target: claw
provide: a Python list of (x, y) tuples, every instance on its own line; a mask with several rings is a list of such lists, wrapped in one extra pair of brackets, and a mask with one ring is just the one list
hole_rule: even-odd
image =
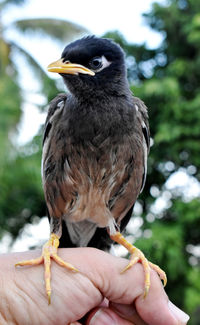
[(51, 292), (47, 292), (48, 301), (48, 305), (52, 304), (51, 303)]
[(52, 257), (56, 263), (57, 262), (60, 266), (62, 266), (70, 270), (75, 272), (79, 272), (78, 269), (77, 269), (72, 265), (71, 264), (64, 261), (56, 254), (52, 254)]
[(165, 272), (157, 265), (150, 262), (149, 263), (150, 267), (155, 270), (158, 274), (160, 278), (163, 282), (163, 286), (165, 287), (167, 283), (167, 277)]
[(39, 258), (23, 261), (21, 261), (15, 264), (15, 266), (36, 265), (38, 265), (44, 262), (44, 272), (45, 282), (46, 292), (48, 300), (48, 304), (50, 305), (51, 301), (51, 272), (50, 268), (51, 262), (51, 257), (53, 258), (55, 262), (71, 271), (78, 272), (78, 268), (77, 270), (73, 265), (64, 261), (57, 255), (57, 249), (59, 245), (59, 239), (57, 235), (53, 234), (52, 233), (48, 242), (44, 244), (42, 252), (42, 254)]
[(139, 257), (136, 256), (132, 259), (131, 259), (127, 266), (120, 272), (122, 274), (129, 269), (139, 261)]
[(43, 261), (43, 256), (40, 256), (39, 258), (23, 261), (21, 261), (15, 264), (16, 268), (18, 266), (35, 265), (38, 265), (42, 263)]
[(143, 299), (145, 299), (147, 295), (148, 294), (149, 288), (148, 286), (145, 286), (144, 292)]
[(123, 273), (126, 271), (138, 262), (140, 261), (142, 263), (144, 270), (145, 276), (144, 297), (144, 299), (147, 295), (150, 287), (150, 268), (154, 269), (158, 274), (163, 282), (164, 286), (165, 286), (167, 282), (167, 278), (165, 272), (156, 265), (152, 263), (147, 260), (142, 252), (134, 246), (129, 243), (121, 234), (120, 232), (117, 232), (109, 237), (119, 244), (123, 245), (131, 254), (131, 258), (129, 264), (120, 272)]

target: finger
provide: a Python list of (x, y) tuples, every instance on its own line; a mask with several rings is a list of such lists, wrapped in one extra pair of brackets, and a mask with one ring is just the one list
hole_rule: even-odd
[(87, 320), (86, 325), (117, 325), (136, 325), (138, 324), (133, 324), (133, 322), (128, 321), (121, 317), (112, 310), (109, 308), (100, 308), (93, 311), (92, 311)]
[[(7, 283), (9, 278), (10, 279), (8, 288), (6, 288), (6, 297), (8, 304), (12, 304), (12, 312), (16, 319), (19, 319), (18, 323), (24, 325), (28, 323), (28, 319), (32, 317), (36, 323), (42, 323), (41, 319), (46, 318), (44, 324), (61, 324), (65, 319), (66, 325), (77, 321), (81, 324), (83, 323), (79, 320), (88, 312), (102, 302), (103, 298), (101, 292), (95, 286), (91, 280), (80, 272), (76, 273), (63, 269), (55, 263), (52, 263), (52, 302), (49, 306), (46, 297), (43, 282), (43, 266), (18, 269), (14, 268), (14, 264), (24, 255), (25, 259), (33, 258), (39, 254), (39, 251), (33, 251), (31, 252), (17, 253), (1, 256), (0, 263), (5, 268), (1, 268), (0, 277), (2, 281), (1, 274), (5, 278), (3, 282)], [(66, 261), (72, 262), (72, 256), (77, 266), (87, 264), (87, 258), (85, 253), (85, 262), (80, 256), (81, 253), (79, 249), (75, 249), (69, 250), (73, 254), (68, 256), (68, 248), (58, 252)], [(30, 314), (20, 312), (24, 309), (30, 309)], [(1, 298), (0, 300), (0, 311), (1, 309)], [(60, 254), (61, 251), (67, 254)], [(80, 259), (80, 264), (76, 263)], [(38, 310), (37, 314), (34, 310)]]
[(137, 311), (141, 318), (149, 324), (158, 325), (165, 325), (169, 324), (178, 325), (182, 325), (187, 324), (188, 320), (189, 320), (189, 316), (182, 311), (177, 307), (170, 302), (166, 294), (157, 274), (154, 270), (151, 273), (151, 285), (150, 290), (145, 300), (141, 294), (135, 301), (135, 304)]
[[(185, 314), (177, 312), (177, 308), (170, 304), (168, 306), (168, 298), (163, 289), (160, 279), (154, 271), (151, 272), (151, 284), (149, 292), (145, 300), (143, 299), (144, 281), (144, 274), (142, 266), (138, 263), (124, 273), (120, 274), (121, 269), (125, 267), (127, 263), (127, 259), (118, 258), (104, 252), (91, 248), (78, 248), (74, 249), (59, 249), (59, 256), (77, 267), (81, 272), (74, 274), (59, 267), (54, 263), (52, 263), (52, 271), (54, 275), (52, 283), (53, 295), (53, 304), (49, 307), (46, 302), (46, 297), (44, 293), (41, 274), (42, 270), (41, 265), (36, 268), (17, 270), (12, 267), (20, 258), (20, 254), (13, 254), (1, 257), (5, 261), (3, 274), (6, 278), (8, 275), (7, 268), (10, 273), (9, 279), (15, 276), (15, 280), (20, 288), (20, 292), (23, 290), (25, 296), (29, 297), (31, 292), (31, 299), (27, 299), (15, 300), (15, 312), (17, 312), (19, 303), (34, 304), (38, 304), (42, 305), (43, 314), (48, 315), (51, 325), (56, 318), (68, 319), (68, 322), (76, 321), (85, 315), (92, 309), (100, 304), (105, 296), (110, 301), (117, 303), (130, 305), (135, 302), (136, 309), (141, 319), (150, 325), (169, 325), (186, 324), (187, 320), (184, 317)], [(37, 257), (38, 251), (22, 253), (30, 258)], [(10, 300), (13, 299), (13, 293), (12, 285), (10, 285), (10, 290), (8, 295)], [(23, 319), (20, 324), (28, 323)], [(24, 277), (30, 281), (24, 283)], [(66, 309), (66, 302), (70, 307)], [(78, 309), (76, 302), (79, 301)], [(23, 314), (20, 314), (21, 319)], [(31, 316), (35, 316), (35, 313)], [(38, 314), (38, 317), (42, 315)]]
[(118, 258), (104, 252), (94, 249), (90, 249), (89, 258), (88, 257), (88, 249), (82, 249), (80, 256), (85, 262), (86, 256), (84, 257), (85, 253), (87, 256), (87, 264), (82, 261), (82, 265), (76, 265), (80, 268), (82, 268), (84, 274), (86, 274), (89, 278), (106, 298), (110, 301), (117, 303), (130, 305), (135, 302), (136, 309), (138, 314), (143, 321), (150, 325), (170, 325), (187, 324), (188, 316), (181, 312), (176, 312), (177, 310), (170, 307), (167, 296), (163, 288), (163, 286), (158, 276), (155, 271), (151, 270), (151, 284), (149, 292), (146, 298), (143, 298), (144, 284), (144, 274), (143, 269), (140, 263), (138, 263), (124, 273), (120, 274), (121, 269), (127, 264), (127, 259)]

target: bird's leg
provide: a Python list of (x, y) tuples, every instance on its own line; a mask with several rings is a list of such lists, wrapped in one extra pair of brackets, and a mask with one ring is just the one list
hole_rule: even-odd
[(121, 273), (123, 273), (138, 262), (141, 262), (143, 266), (145, 275), (145, 284), (144, 297), (146, 297), (150, 287), (150, 268), (154, 269), (158, 274), (163, 281), (165, 286), (167, 282), (167, 278), (165, 272), (156, 265), (148, 261), (145, 257), (141, 250), (140, 250), (131, 244), (125, 239), (121, 233), (117, 231), (117, 232), (111, 235), (110, 236), (111, 239), (125, 247), (129, 252), (131, 255), (130, 261), (127, 266), (123, 269)]
[(44, 245), (42, 250), (42, 254), (39, 258), (23, 261), (21, 261), (15, 264), (15, 266), (36, 265), (38, 265), (44, 263), (44, 264), (45, 286), (48, 299), (48, 303), (50, 304), (51, 300), (51, 282), (50, 284), (51, 276), (50, 266), (51, 264), (51, 258), (60, 265), (68, 269), (77, 272), (79, 271), (71, 265), (71, 264), (64, 261), (57, 255), (57, 251), (59, 244), (59, 239), (61, 236), (61, 230), (62, 232), (61, 225), (61, 221), (58, 222), (58, 218), (51, 218), (51, 233), (50, 238)]

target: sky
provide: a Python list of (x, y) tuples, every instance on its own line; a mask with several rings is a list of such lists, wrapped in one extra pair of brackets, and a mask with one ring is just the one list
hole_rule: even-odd
[[(148, 12), (150, 10), (153, 0), (144, 0), (140, 1), (132, 0), (116, 1), (118, 0), (101, 0), (100, 2), (92, 0), (73, 0), (73, 2), (65, 0), (58, 0), (54, 1), (46, 0), (29, 0), (25, 5), (11, 9), (9, 9), (8, 15), (5, 15), (5, 22), (8, 23), (16, 19), (36, 17), (51, 17), (64, 19), (78, 24), (87, 28), (89, 32), (99, 35), (101, 35), (107, 31), (112, 30), (118, 30), (126, 37), (128, 41), (140, 43), (145, 41), (153, 46), (157, 44), (160, 40), (160, 36), (150, 31), (142, 17), (142, 13)], [(157, 2), (161, 3), (165, 0), (157, 0)]]
[[(143, 0), (139, 1), (129, 0), (120, 1), (114, 0), (102, 0), (98, 2), (93, 0), (73, 0), (73, 2), (65, 0), (58, 0), (54, 1), (46, 0), (29, 0), (25, 5), (16, 7), (12, 6), (4, 13), (3, 19), (6, 26), (18, 19), (42, 17), (47, 17), (64, 19), (70, 21), (86, 28), (90, 34), (96, 34), (98, 37), (109, 31), (117, 30), (123, 34), (127, 41), (134, 43), (145, 43), (151, 48), (157, 47), (162, 40), (162, 36), (158, 33), (152, 31), (146, 24), (142, 14), (150, 11), (153, 0)], [(17, 64), (20, 69), (20, 80), (25, 96), (26, 100), (23, 106), (23, 115), (19, 127), (18, 143), (23, 144), (30, 140), (37, 132), (40, 126), (44, 123), (46, 115), (39, 112), (35, 104), (44, 104), (44, 98), (39, 92), (39, 86), (35, 77), (26, 66), (20, 56), (16, 56), (15, 59)], [(11, 39), (17, 39), (18, 43), (23, 47), (29, 51), (45, 70), (48, 64), (60, 57), (60, 53), (66, 44), (56, 44), (50, 39), (39, 39), (34, 37), (28, 38), (21, 37), (12, 27), (7, 33), (7, 38)], [(25, 229), (11, 250), (17, 251), (27, 249), (31, 246), (38, 244), (38, 236), (43, 241), (48, 238), (49, 230), (47, 219), (42, 219), (41, 224), (26, 225)], [(199, 194), (200, 196), (200, 187), (191, 176), (190, 177), (182, 170), (172, 176), (168, 181), (167, 188), (172, 189), (178, 183), (184, 193), (186, 200)], [(6, 234), (0, 244), (0, 249), (7, 251), (11, 240), (9, 234)], [(167, 201), (166, 198), (160, 197), (157, 204), (154, 208), (158, 210), (163, 208)], [(132, 234), (138, 228), (134, 225), (130, 224)], [(50, 77), (61, 78), (58, 76), (49, 74)], [(165, 0), (159, 0), (157, 2), (164, 4)], [(139, 222), (137, 217), (133, 222)]]
[[(9, 26), (13, 21), (26, 18), (47, 17), (63, 19), (77, 24), (86, 28), (90, 34), (94, 34), (101, 36), (108, 31), (117, 30), (123, 34), (127, 41), (134, 43), (146, 43), (149, 47), (153, 48), (158, 46), (162, 39), (161, 35), (150, 30), (142, 16), (143, 13), (150, 11), (153, 0), (143, 0), (139, 1), (133, 0), (126, 0), (122, 1), (112, 0), (103, 0), (99, 1), (89, 0), (72, 0), (74, 1), (60, 0), (53, 1), (47, 0), (28, 0), (24, 6), (10, 6), (3, 16), (4, 25)], [(43, 98), (39, 92), (38, 82), (19, 55), (14, 58), (20, 70), (20, 81), (25, 95), (26, 101), (23, 106), (23, 115), (19, 127), (18, 143), (23, 144), (30, 140), (37, 132), (40, 125), (44, 123), (46, 115), (39, 112), (35, 104), (43, 104)], [(41, 65), (45, 69), (48, 64), (59, 57), (62, 50), (66, 44), (59, 44), (53, 43), (50, 39), (26, 38), (20, 36), (13, 28), (7, 30), (7, 38), (11, 40), (16, 39), (21, 46), (28, 50)], [(40, 245), (40, 241), (45, 241), (49, 235), (48, 218), (43, 218), (39, 224), (26, 225), (24, 230), (11, 249), (13, 251), (18, 251), (25, 250), (34, 245)], [(9, 250), (9, 246), (12, 240), (9, 234), (5, 234), (0, 244), (0, 251), (5, 252)], [(137, 230), (135, 223), (139, 222), (137, 217), (131, 226), (132, 232)], [(164, 2), (164, 0), (159, 0), (156, 2)], [(51, 78), (56, 76), (49, 74)]]
[[(150, 30), (141, 14), (150, 11), (153, 0), (126, 0), (122, 1), (112, 0), (102, 0), (98, 2), (93, 0), (73, 0), (73, 2), (65, 0), (58, 0), (54, 1), (46, 0), (30, 0), (23, 6), (15, 7), (11, 7), (5, 12), (3, 17), (4, 23), (7, 26), (14, 21), (20, 19), (36, 17), (47, 17), (64, 19), (85, 27), (90, 34), (96, 34), (98, 37), (109, 31), (117, 30), (123, 34), (127, 41), (134, 43), (145, 43), (151, 48), (157, 47), (162, 39), (161, 35)], [(15, 59), (17, 64), (20, 69), (20, 81), (24, 90), (26, 101), (23, 107), (23, 114), (19, 129), (18, 143), (23, 144), (30, 140), (37, 132), (40, 125), (44, 123), (46, 115), (39, 112), (35, 104), (43, 104), (44, 97), (39, 93), (39, 89), (37, 81), (34, 75), (27, 68), (20, 56), (16, 56)], [(14, 29), (8, 29), (7, 38), (11, 39), (16, 39), (25, 48), (29, 51), (45, 70), (47, 65), (59, 57), (62, 50), (66, 44), (55, 44), (49, 39), (27, 38), (21, 37), (16, 33)], [(26, 225), (24, 230), (12, 248), (12, 251), (26, 250), (31, 246), (40, 245), (39, 239), (43, 242), (48, 238), (49, 234), (48, 218), (43, 218), (40, 223), (36, 222), (32, 225)], [(166, 185), (168, 189), (176, 188), (184, 193), (185, 201), (200, 194), (200, 186), (196, 183), (194, 178), (187, 175), (185, 171), (181, 170), (173, 175), (168, 181)], [(136, 216), (129, 224), (130, 232), (136, 236), (142, 221), (135, 210)], [(12, 240), (9, 234), (5, 234), (4, 238), (0, 243), (0, 251), (5, 252), (9, 250), (9, 246)], [(170, 203), (170, 198), (160, 197), (157, 202), (154, 208), (159, 211), (163, 209), (166, 204)], [(165, 0), (156, 1), (162, 4)], [(50, 73), (49, 77), (54, 77)]]
[[(142, 14), (150, 11), (153, 1), (149, 0), (136, 1), (132, 0), (116, 1), (118, 0), (102, 0), (99, 2), (92, 0), (73, 0), (73, 2), (65, 0), (58, 0), (54, 1), (46, 0), (29, 0), (22, 6), (10, 6), (3, 16), (4, 25), (9, 26), (13, 21), (25, 18), (42, 17), (60, 18), (77, 24), (86, 28), (90, 34), (95, 34), (101, 37), (105, 32), (110, 31), (117, 30), (123, 34), (127, 41), (134, 43), (146, 43), (149, 47), (153, 48), (158, 46), (162, 39), (161, 35), (153, 31), (146, 25), (145, 20)], [(16, 57), (15, 59), (20, 71), (20, 80), (22, 87), (25, 91), (26, 102), (23, 107), (23, 114), (19, 128), (19, 135), (17, 138), (18, 144), (23, 144), (29, 141), (37, 132), (39, 128), (45, 121), (45, 114), (41, 114), (34, 104), (44, 104), (42, 96), (39, 96), (38, 91), (39, 87), (36, 78), (26, 66), (20, 57)], [(40, 64), (45, 71), (49, 63), (59, 58), (62, 50), (66, 44), (58, 44), (54, 42), (49, 38), (40, 40), (34, 37), (22, 37), (13, 28), (9, 28), (7, 32), (7, 38), (11, 40), (16, 39)], [(49, 74), (50, 78), (60, 78), (60, 76)], [(161, 4), (165, 0), (156, 0)]]

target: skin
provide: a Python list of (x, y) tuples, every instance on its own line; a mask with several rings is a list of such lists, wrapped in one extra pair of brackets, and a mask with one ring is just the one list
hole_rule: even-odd
[[(96, 325), (100, 324), (104, 325), (109, 324), (127, 325), (131, 324), (140, 325), (146, 324), (153, 325), (174, 325), (181, 324), (175, 318), (168, 308), (168, 298), (164, 290), (161, 282), (155, 271), (151, 270), (151, 284), (149, 292), (146, 298), (143, 298), (144, 283), (144, 274), (142, 266), (139, 262), (133, 267), (121, 275), (120, 272), (127, 264), (127, 260), (122, 258), (114, 257), (107, 253), (93, 248), (76, 248), (74, 249), (59, 249), (59, 256), (73, 265), (78, 268), (79, 272), (75, 273), (62, 268), (52, 261), (52, 300), (51, 305), (48, 305), (44, 287), (43, 270), (43, 265), (32, 267), (15, 268), (14, 264), (18, 261), (25, 258), (27, 259), (36, 258), (39, 254), (38, 250), (21, 253), (4, 254), (0, 256), (0, 263), (1, 267), (0, 272), (0, 324), (15, 324), (26, 325), (33, 324), (44, 325), (48, 324), (64, 325), (73, 323), (77, 324)], [(110, 317), (110, 321), (103, 319), (103, 312)], [(85, 315), (84, 320), (77, 322)]]

